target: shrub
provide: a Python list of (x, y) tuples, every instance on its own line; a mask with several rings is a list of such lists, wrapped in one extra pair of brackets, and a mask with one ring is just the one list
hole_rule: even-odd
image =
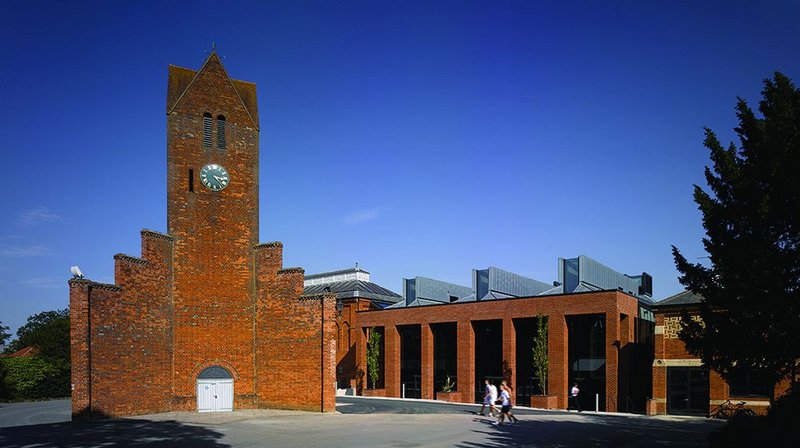
[(70, 396), (70, 374), (69, 370), (36, 356), (31, 357), (5, 358), (1, 360), (6, 370), (5, 379), (5, 388), (11, 400), (27, 400), (49, 398), (58, 398)]

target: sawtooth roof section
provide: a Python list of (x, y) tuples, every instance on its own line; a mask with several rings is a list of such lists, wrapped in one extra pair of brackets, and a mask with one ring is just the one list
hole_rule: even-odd
[(412, 307), (424, 306), (435, 305), (440, 305), (447, 302), (436, 301), (438, 300), (416, 299), (407, 305), (402, 301), (385, 308), (390, 309)]
[(473, 302), (477, 301), (476, 299), (476, 295), (475, 293), (471, 293), (471, 294), (457, 300), (456, 303), (467, 302)]
[(321, 294), (325, 292), (325, 288), (330, 288), (331, 293), (335, 293), (338, 298), (347, 298), (360, 297), (388, 302), (395, 303), (402, 300), (402, 296), (377, 284), (360, 280), (349, 280), (345, 281), (305, 286), (304, 291), (305, 295)]
[(587, 292), (598, 291), (602, 290), (602, 288), (592, 285), (589, 284), (581, 281), (577, 287), (575, 288), (573, 292)]
[(691, 291), (686, 290), (684, 291), (652, 304), (652, 308), (672, 307), (689, 306), (699, 304), (703, 300), (701, 296), (691, 292)]
[(480, 300), (496, 300), (517, 297), (512, 295), (502, 293), (497, 291), (491, 291)]
[(564, 289), (562, 285), (560, 285), (544, 291), (538, 294), (542, 296), (547, 295), (562, 294), (564, 293)]
[[(198, 74), (202, 71), (212, 58), (215, 58), (227, 75), (227, 72), (215, 52), (210, 54), (204, 63), (202, 67), (197, 71), (183, 67), (169, 65), (167, 111), (167, 115), (176, 107), (180, 100), (196, 78)], [(257, 129), (260, 129), (257, 106), (256, 87), (255, 83), (239, 80), (235, 80), (228, 76), (229, 81), (241, 100), (244, 107)]]

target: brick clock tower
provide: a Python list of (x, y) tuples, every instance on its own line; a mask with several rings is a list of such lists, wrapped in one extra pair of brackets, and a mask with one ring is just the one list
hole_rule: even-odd
[(303, 296), (303, 269), (282, 267), (282, 243), (259, 244), (259, 123), (255, 84), (230, 78), (216, 53), (211, 54), (198, 71), (170, 65), (167, 98), (167, 234), (143, 229), (141, 258), (115, 254), (115, 284), (103, 284), (83, 279), (70, 279), (70, 296), (73, 418), (87, 418), (100, 415), (117, 416), (180, 410), (219, 411), (263, 407), (333, 411), (335, 406), (335, 298), (332, 294)]

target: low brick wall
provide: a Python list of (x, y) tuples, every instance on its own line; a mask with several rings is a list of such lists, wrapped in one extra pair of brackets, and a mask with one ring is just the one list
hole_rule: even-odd
[(547, 409), (558, 409), (558, 397), (554, 395), (535, 395), (530, 397), (530, 407), (536, 408)]
[(386, 390), (384, 389), (362, 389), (362, 396), (369, 397), (386, 397)]
[(436, 400), (455, 403), (461, 403), (461, 393), (457, 391), (451, 392), (436, 392)]

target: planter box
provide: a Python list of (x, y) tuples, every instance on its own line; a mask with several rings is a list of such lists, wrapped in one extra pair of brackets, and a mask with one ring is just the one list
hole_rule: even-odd
[(364, 388), (366, 389), (362, 389), (362, 396), (369, 397), (386, 397), (386, 390), (384, 389), (368, 389)]
[(558, 409), (558, 397), (551, 395), (534, 395), (530, 397), (530, 407), (536, 408), (549, 409)]
[(453, 391), (451, 392), (436, 392), (436, 399), (442, 401), (451, 402), (456, 403), (461, 402), (461, 393), (457, 391)]
[(653, 399), (648, 399), (646, 403), (646, 415), (657, 415), (657, 400)]

